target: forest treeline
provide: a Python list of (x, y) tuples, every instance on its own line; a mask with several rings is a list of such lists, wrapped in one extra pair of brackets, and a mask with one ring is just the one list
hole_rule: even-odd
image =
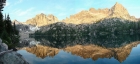
[(125, 34), (131, 35), (136, 34), (140, 34), (140, 21), (133, 21), (127, 20), (123, 20), (119, 18), (109, 18), (111, 19), (107, 19), (96, 22), (98, 23), (88, 24), (81, 24), (77, 25), (73, 24), (67, 24), (63, 22), (58, 22), (47, 26), (41, 27), (40, 27), (41, 29), (37, 31), (33, 34), (29, 34), (31, 35), (38, 36), (38, 35), (45, 36), (82, 36), (87, 35), (94, 36), (103, 35), (107, 35), (114, 34), (112, 35)]
[(9, 49), (14, 48), (17, 44), (18, 42), (19, 44), (19, 32), (20, 31), (16, 30), (16, 26), (14, 22), (13, 24), (12, 21), (11, 22), (9, 15), (5, 15), (5, 18), (2, 13), (1, 11), (0, 13), (0, 38), (2, 39), (3, 43), (6, 43), (7, 44)]

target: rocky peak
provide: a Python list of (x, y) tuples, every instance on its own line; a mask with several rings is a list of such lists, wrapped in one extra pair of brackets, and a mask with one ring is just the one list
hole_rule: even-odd
[(46, 15), (44, 13), (40, 13), (42, 14), (38, 14), (41, 15)]
[(95, 12), (98, 11), (94, 8), (90, 8), (89, 11), (91, 12)]
[(47, 16), (43, 13), (39, 13), (41, 14), (37, 14), (36, 17), (40, 17)]
[(93, 13), (99, 13), (108, 14), (109, 13), (109, 9), (107, 8), (103, 9), (99, 9), (97, 10), (93, 8), (90, 8), (89, 11)]
[[(55, 15), (50, 14), (48, 16), (47, 14), (47, 19), (48, 17), (49, 21), (52, 21), (57, 22), (59, 20), (54, 16)], [(56, 18), (57, 20), (57, 21), (55, 20)]]
[(77, 24), (90, 23), (95, 23), (100, 20), (110, 18), (115, 18), (113, 17), (118, 18), (129, 20), (136, 21), (137, 21), (135, 17), (129, 15), (129, 14), (126, 8), (122, 7), (124, 6), (122, 5), (117, 2), (116, 3), (111, 9), (106, 8), (104, 9), (98, 9), (96, 10), (95, 8), (91, 8), (87, 11), (82, 11), (74, 15), (71, 15), (70, 18), (66, 18), (64, 21), (64, 22), (69, 23)]
[(42, 13), (35, 16), (35, 17), (26, 21), (26, 24), (32, 24), (30, 25), (40, 26), (38, 27), (42, 26), (54, 23), (58, 21), (57, 17), (53, 16), (55, 15), (49, 14), (51, 15), (46, 15)]
[(110, 16), (113, 17), (119, 17), (127, 19), (125, 18), (129, 17), (130, 17), (130, 16), (126, 8), (125, 8), (120, 4), (117, 2), (116, 3), (111, 9), (111, 13)]

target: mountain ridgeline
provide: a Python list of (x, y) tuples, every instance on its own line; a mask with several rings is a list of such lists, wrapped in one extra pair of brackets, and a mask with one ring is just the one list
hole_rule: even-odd
[(97, 10), (93, 8), (91, 8), (87, 11), (82, 11), (74, 15), (72, 15), (68, 18), (65, 19), (61, 21), (58, 20), (57, 17), (56, 17), (52, 15), (46, 15), (42, 13), (33, 18), (26, 21), (25, 24), (33, 25), (36, 26), (40, 27), (40, 30), (38, 30), (33, 34), (29, 34), (33, 36), (40, 35), (46, 35), (46, 36), (50, 35), (55, 37), (56, 36), (81, 36), (90, 35), (97, 37), (95, 36), (102, 35), (110, 35), (110, 33), (113, 37), (113, 35), (122, 34), (130, 34), (128, 35), (139, 34), (140, 32), (140, 21), (136, 18), (134, 16), (130, 16), (126, 8), (125, 8), (120, 4), (116, 2), (116, 4), (112, 7), (109, 9), (99, 9)]
[(120, 4), (116, 2), (116, 4), (112, 7), (109, 9), (108, 8), (104, 9), (99, 9), (97, 10), (93, 8), (88, 9), (90, 10), (85, 10), (78, 13), (74, 15), (71, 15), (70, 18), (67, 18), (63, 21), (66, 23), (81, 24), (85, 23), (92, 24), (90, 23), (95, 23), (103, 19), (112, 18), (119, 18), (133, 21), (137, 21), (138, 20), (134, 17), (129, 15), (128, 11), (125, 9), (127, 8), (125, 8)]
[(36, 14), (35, 18), (30, 19), (26, 21), (26, 25), (27, 24), (38, 26), (40, 27), (41, 26), (48, 25), (54, 23), (58, 21), (57, 17), (56, 17), (51, 14), (46, 16), (46, 15), (42, 13), (37, 15)]

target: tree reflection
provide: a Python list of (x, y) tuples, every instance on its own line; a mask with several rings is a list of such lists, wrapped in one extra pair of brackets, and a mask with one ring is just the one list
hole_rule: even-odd
[(111, 34), (109, 35), (105, 35), (91, 36), (87, 35), (83, 36), (36, 36), (32, 37), (36, 39), (35, 40), (42, 42), (39, 44), (44, 45), (45, 45), (57, 48), (64, 48), (68, 46), (73, 46), (78, 44), (79, 45), (84, 45), (93, 44), (107, 48), (113, 48), (120, 47), (135, 41), (139, 41), (140, 40), (139, 35), (140, 37), (139, 33), (138, 35), (128, 35), (124, 34), (118, 35)]

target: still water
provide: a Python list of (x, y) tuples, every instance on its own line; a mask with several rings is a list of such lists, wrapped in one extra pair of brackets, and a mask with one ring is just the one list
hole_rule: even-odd
[[(35, 41), (32, 41), (24, 42), (20, 45), (20, 49), (17, 51), (31, 64), (140, 64), (140, 42), (139, 35), (120, 35), (116, 36), (112, 35), (114, 36), (102, 36), (94, 37), (86, 36), (82, 37), (72, 36), (67, 37), (63, 36), (51, 37), (50, 36), (44, 37), (34, 37), (35, 39)], [(32, 43), (34, 42), (34, 44)]]

